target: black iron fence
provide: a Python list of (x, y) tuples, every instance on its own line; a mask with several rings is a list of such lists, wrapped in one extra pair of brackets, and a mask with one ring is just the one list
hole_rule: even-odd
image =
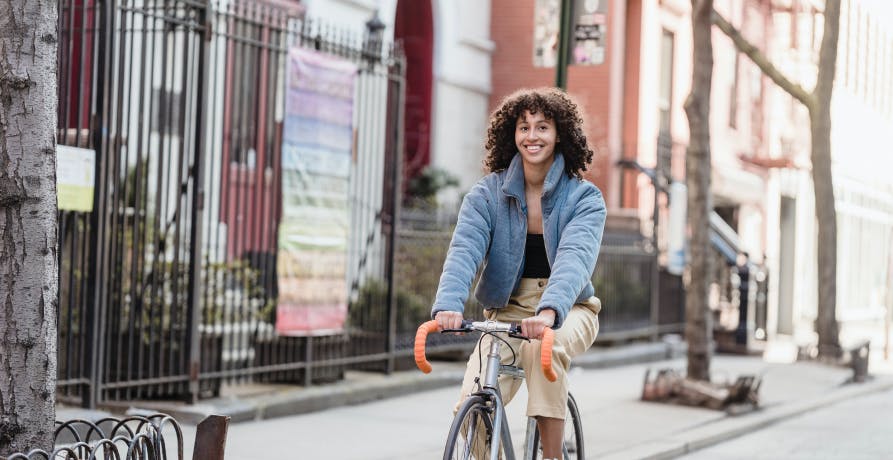
[[(653, 280), (656, 258), (649, 241), (639, 236), (618, 238), (608, 234), (603, 241), (593, 279), (596, 294), (602, 302), (599, 339), (609, 341), (651, 337), (662, 331), (681, 330), (681, 322), (670, 321), (659, 324), (655, 321), (658, 306), (652, 303)], [(410, 348), (417, 325), (430, 318), (430, 311), (456, 219), (457, 213), (435, 208), (404, 209), (398, 233), (395, 272), (395, 289), (399, 304), (406, 306), (398, 311), (405, 318), (397, 330), (400, 335), (397, 343)], [(452, 345), (459, 348), (467, 348), (467, 339), (453, 336), (429, 337), (429, 341), (437, 339), (443, 348)], [(465, 317), (482, 318), (481, 308), (472, 298), (467, 302)]]
[[(92, 299), (91, 272), (95, 264), (94, 214), (83, 210), (61, 209), (58, 216), (59, 266), (59, 305), (57, 314), (58, 334), (58, 356), (57, 397), (61, 400), (80, 401), (87, 398), (86, 390), (91, 384), (91, 364), (93, 325), (92, 309), (87, 308)], [(96, 150), (97, 141), (96, 130), (91, 128), (96, 121), (95, 106), (100, 102), (95, 100), (100, 83), (96, 74), (97, 55), (98, 12), (93, 0), (60, 1), (58, 20), (59, 39), (58, 56), (58, 121), (57, 142), (62, 145)]]
[[(60, 274), (58, 394), (61, 400), (87, 405), (154, 398), (194, 400), (217, 395), (223, 385), (257, 381), (309, 384), (338, 380), (351, 368), (389, 372), (411, 364), (412, 337), (418, 324), (427, 318), (456, 215), (440, 210), (400, 209), (404, 59), (399, 51), (383, 45), (374, 30), (361, 38), (302, 17), (301, 10), (249, 1), (137, 0), (60, 0), (59, 111), (59, 145), (83, 148), (96, 154), (92, 211), (60, 210)], [(350, 229), (341, 256), (347, 285), (316, 283), (320, 288), (346, 291), (347, 312), (342, 326), (331, 331), (290, 335), (276, 330), (282, 295), (279, 227), (289, 203), (283, 203), (283, 145), (285, 136), (312, 136), (318, 133), (286, 132), (287, 64), (291, 50), (313, 50), (352, 64), (356, 70), (352, 112), (353, 144), (347, 196), (334, 203), (347, 211)], [(656, 327), (652, 292), (655, 257), (643, 244), (604, 246), (594, 282), (603, 302), (603, 332), (651, 335)], [(474, 337), (441, 336), (429, 347), (433, 352), (471, 348)], [(478, 306), (469, 302), (469, 316), (479, 315)]]

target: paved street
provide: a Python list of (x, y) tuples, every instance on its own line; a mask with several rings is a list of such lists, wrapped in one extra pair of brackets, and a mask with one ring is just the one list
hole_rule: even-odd
[(688, 460), (781, 459), (840, 460), (893, 459), (893, 389), (843, 402), (775, 424), (759, 431), (694, 453), (680, 458)]
[[(859, 385), (843, 385), (852, 372), (847, 369), (807, 362), (788, 364), (767, 363), (758, 357), (718, 356), (713, 362), (714, 375), (730, 377), (750, 373), (764, 376), (761, 392), (762, 410), (732, 418), (720, 411), (638, 401), (645, 369), (684, 366), (682, 359), (593, 370), (572, 369), (572, 388), (582, 412), (588, 458), (611, 459), (670, 458), (730, 439), (714, 449), (695, 452), (690, 458), (818, 458), (841, 459), (893, 458), (893, 425), (888, 414), (893, 413), (893, 377), (884, 373), (871, 382)], [(451, 418), (451, 411), (459, 386), (455, 386), (300, 415), (230, 424), (226, 448), (227, 457), (243, 460), (289, 459), (374, 460), (428, 459), (440, 457)], [(522, 389), (516, 402), (508, 407), (515, 442), (520, 443), (524, 429), (523, 408), (527, 393)], [(194, 427), (185, 424), (187, 459), (191, 457)], [(760, 429), (753, 437), (731, 439)]]

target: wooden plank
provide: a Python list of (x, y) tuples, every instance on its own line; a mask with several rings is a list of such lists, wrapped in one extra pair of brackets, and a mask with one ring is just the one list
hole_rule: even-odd
[(218, 415), (208, 415), (197, 427), (196, 437), (194, 447), (193, 460), (224, 460), (224, 454), (228, 425), (230, 417)]

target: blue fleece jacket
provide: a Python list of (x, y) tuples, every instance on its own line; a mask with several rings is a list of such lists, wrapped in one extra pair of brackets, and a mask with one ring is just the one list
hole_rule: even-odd
[[(527, 229), (527, 211), (523, 168), (520, 155), (516, 154), (507, 170), (489, 174), (481, 179), (464, 198), (442, 273), (431, 317), (441, 310), (462, 312), (474, 277), (483, 262), (483, 269), (474, 296), (486, 309), (503, 308), (519, 284), (522, 275)], [(565, 163), (562, 155), (557, 153), (543, 184), (542, 206), (544, 239), (551, 275), (537, 309), (551, 308), (556, 311), (555, 329), (560, 327), (574, 303), (585, 300), (595, 294), (591, 280), (601, 243), (606, 217), (606, 207), (600, 190), (590, 182), (568, 177), (564, 170)]]

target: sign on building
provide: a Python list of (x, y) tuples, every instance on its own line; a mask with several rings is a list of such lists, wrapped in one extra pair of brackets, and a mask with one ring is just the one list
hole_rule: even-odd
[(573, 17), (574, 25), (572, 32), (571, 43), (572, 56), (569, 62), (573, 65), (596, 65), (601, 64), (605, 61), (606, 17), (608, 0), (576, 0)]
[[(571, 65), (596, 65), (604, 63), (608, 0), (574, 0), (570, 1), (572, 12), (572, 28), (570, 32), (570, 55), (568, 61)], [(557, 64), (560, 34), (561, 0), (536, 0), (534, 11), (534, 67), (553, 67)]]
[(57, 175), (56, 173), (58, 209), (72, 211), (89, 212), (93, 211), (93, 205), (95, 173), (95, 150), (60, 145), (56, 145), (56, 149)]

